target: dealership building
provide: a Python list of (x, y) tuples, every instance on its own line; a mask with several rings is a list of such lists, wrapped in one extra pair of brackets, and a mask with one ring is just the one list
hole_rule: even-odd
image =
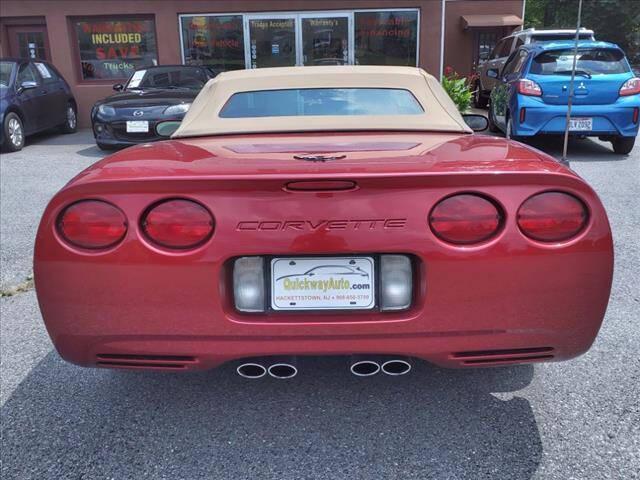
[(112, 85), (125, 82), (134, 69), (150, 65), (169, 64), (207, 65), (217, 72), (248, 68), (323, 65), (400, 65), (419, 66), (438, 77), (448, 65), (463, 75), (472, 74), (480, 55), (491, 50), (498, 40), (522, 25), (524, 0), (269, 0), (1, 0), (0, 5), (0, 56), (46, 59), (54, 64), (71, 85), (79, 105), (80, 126), (89, 126), (89, 110), (95, 101), (112, 93)]

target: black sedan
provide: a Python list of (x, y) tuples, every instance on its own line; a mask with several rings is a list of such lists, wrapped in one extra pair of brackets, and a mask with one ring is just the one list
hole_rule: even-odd
[(75, 133), (77, 126), (77, 105), (69, 85), (55, 68), (50, 64), (41, 60), (17, 59), (0, 59), (0, 144), (5, 151), (17, 151), (23, 148), (26, 136), (56, 127), (67, 133)]
[(125, 85), (117, 84), (112, 87), (118, 92), (94, 104), (91, 115), (93, 130), (98, 147), (105, 150), (163, 139), (157, 133), (155, 127), (158, 122), (169, 120), (182, 120), (193, 100), (207, 81), (216, 75), (207, 67), (178, 65), (180, 66), (162, 66), (143, 68), (135, 71)]

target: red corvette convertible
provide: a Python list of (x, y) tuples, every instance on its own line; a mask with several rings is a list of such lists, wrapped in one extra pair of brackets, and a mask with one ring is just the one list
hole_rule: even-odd
[(233, 360), (241, 376), (290, 378), (297, 373), (297, 361), (304, 356), (345, 355), (355, 375), (405, 374), (416, 358), (447, 367), (473, 367), (568, 359), (588, 351), (599, 330), (609, 297), (613, 265), (612, 237), (605, 210), (593, 190), (570, 169), (541, 152), (507, 139), (475, 135), (434, 78), (417, 68), (339, 66), (268, 69), (223, 73), (204, 87), (181, 124), (160, 124), (159, 134), (173, 133), (170, 140), (130, 148), (109, 156), (77, 176), (52, 199), (39, 226), (35, 252), (35, 280), (40, 307), (51, 338), (62, 358), (83, 366), (171, 370), (207, 369)]

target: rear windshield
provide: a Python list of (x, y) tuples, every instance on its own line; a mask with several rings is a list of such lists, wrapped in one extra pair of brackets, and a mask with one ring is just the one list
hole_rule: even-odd
[[(595, 49), (582, 49), (578, 50), (576, 65), (576, 73), (584, 75), (628, 73), (629, 68), (625, 60), (624, 54), (620, 50), (597, 48)], [(529, 73), (543, 75), (570, 75), (573, 66), (574, 54), (573, 48), (563, 50), (555, 50), (542, 53), (534, 58)]]
[[(530, 42), (533, 43), (549, 42), (563, 40), (570, 40), (575, 39), (575, 33), (569, 33), (571, 32), (563, 34), (533, 35), (532, 34)], [(579, 40), (593, 40), (593, 34), (579, 34)]]
[(222, 118), (241, 118), (264, 117), (297, 116), (329, 116), (374, 115), (403, 115), (422, 114), (424, 110), (412, 93), (403, 89), (373, 88), (314, 88), (312, 89), (295, 89), (242, 92), (232, 95), (218, 115)]

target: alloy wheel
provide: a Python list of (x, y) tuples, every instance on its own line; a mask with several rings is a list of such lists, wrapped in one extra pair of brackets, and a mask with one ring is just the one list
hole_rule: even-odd
[(23, 138), (22, 124), (15, 118), (10, 118), (8, 124), (8, 135), (11, 142), (13, 146), (18, 147), (22, 146)]
[(74, 106), (69, 105), (67, 109), (67, 122), (68, 128), (72, 130), (75, 129), (77, 120), (75, 111), (73, 107)]

